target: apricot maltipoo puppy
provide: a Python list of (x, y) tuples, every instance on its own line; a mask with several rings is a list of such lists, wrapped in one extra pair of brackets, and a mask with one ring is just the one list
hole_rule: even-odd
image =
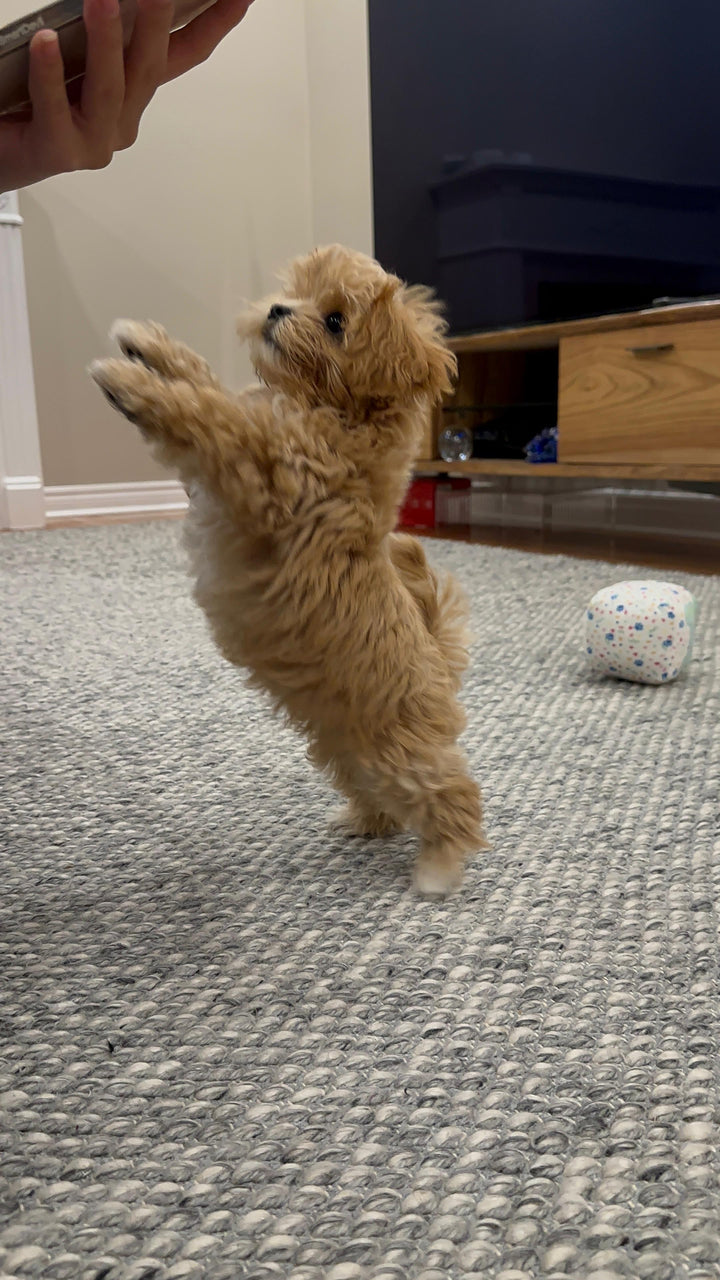
[(465, 861), (484, 845), (480, 793), (457, 741), (465, 722), (457, 695), (467, 658), (464, 597), (456, 581), (436, 577), (418, 540), (393, 532), (430, 407), (450, 388), (455, 369), (438, 306), (425, 288), (409, 287), (362, 254), (332, 245), (293, 263), (283, 292), (252, 309), (240, 324), (261, 383), (236, 396), (223, 389), (204, 360), (155, 325), (121, 321), (112, 330), (123, 357), (95, 362), (90, 372), (112, 404), (142, 431), (160, 461), (178, 473), (190, 496), (187, 536), (195, 578), (195, 594), (222, 655), (248, 673), (308, 740), (310, 757), (347, 799), (341, 821), (347, 833), (377, 838), (408, 828), (422, 838), (414, 884), (426, 896), (443, 896), (461, 881)]

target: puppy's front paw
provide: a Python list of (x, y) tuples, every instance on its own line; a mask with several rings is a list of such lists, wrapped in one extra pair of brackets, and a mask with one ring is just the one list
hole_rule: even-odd
[(182, 343), (172, 339), (160, 325), (153, 322), (142, 323), (130, 320), (117, 320), (111, 330), (111, 338), (116, 342), (127, 359), (138, 363), (166, 378), (193, 382), (199, 385), (219, 385), (206, 361)]
[(168, 415), (168, 382), (158, 374), (135, 361), (111, 358), (95, 361), (89, 368), (90, 375), (100, 388), (111, 405), (131, 422), (137, 425), (145, 436), (151, 437), (166, 433), (166, 419)]
[(150, 369), (157, 367), (157, 360), (153, 359), (162, 341), (168, 337), (162, 328), (152, 322), (142, 323), (130, 320), (118, 320), (113, 325), (110, 332), (111, 339), (116, 342), (125, 357), (130, 360), (143, 364)]
[(89, 368), (90, 375), (102, 391), (111, 406), (133, 423), (140, 423), (143, 404), (137, 384), (136, 372), (128, 361), (119, 359), (101, 359), (93, 362)]

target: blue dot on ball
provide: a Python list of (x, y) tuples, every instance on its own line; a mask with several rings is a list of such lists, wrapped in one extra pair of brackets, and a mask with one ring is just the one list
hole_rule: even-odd
[(592, 647), (588, 646), (587, 649), (587, 653), (590, 654), (593, 652)]
[(587, 614), (588, 620), (592, 620), (594, 616), (592, 612), (593, 611), (588, 610)]
[(663, 647), (668, 648), (672, 646), (672, 640), (669, 638), (662, 642)]
[(637, 631), (642, 631), (644, 628), (642, 623), (637, 622), (634, 624), (636, 632)]
[(675, 618), (675, 613), (671, 610), (668, 611), (668, 616), (671, 620)]
[(614, 632), (610, 632), (606, 633), (605, 638), (608, 641), (613, 641), (614, 639)]
[(668, 678), (668, 674), (667, 672), (663, 672), (662, 675), (662, 679), (665, 680)]
[(635, 659), (634, 664), (637, 667), (641, 667), (644, 665), (643, 660), (639, 659)]
[(684, 621), (680, 621), (679, 626), (680, 629), (683, 629), (685, 627), (685, 623)]
[(621, 605), (616, 606), (616, 611), (620, 612), (624, 611), (624, 607), (621, 603)]

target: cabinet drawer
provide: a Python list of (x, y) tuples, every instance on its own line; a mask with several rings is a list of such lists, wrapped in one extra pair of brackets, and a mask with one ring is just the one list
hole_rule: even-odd
[(583, 462), (720, 464), (720, 319), (693, 323), (641, 326), (603, 333), (562, 339), (560, 345), (558, 422), (559, 430), (559, 462)]

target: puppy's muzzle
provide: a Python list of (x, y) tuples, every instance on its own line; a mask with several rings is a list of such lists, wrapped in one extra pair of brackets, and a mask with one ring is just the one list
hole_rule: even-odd
[(292, 315), (292, 309), (282, 304), (273, 304), (269, 309), (266, 321), (263, 327), (263, 338), (272, 346), (277, 346), (276, 334), (276, 330), (278, 326), (283, 320)]

